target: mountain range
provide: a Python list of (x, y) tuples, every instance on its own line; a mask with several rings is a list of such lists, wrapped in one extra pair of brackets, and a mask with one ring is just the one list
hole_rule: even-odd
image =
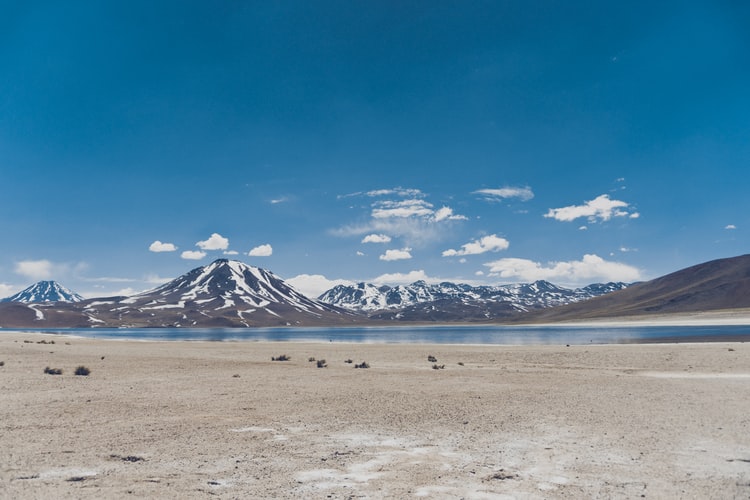
[(155, 289), (128, 297), (111, 297), (90, 299), (77, 302), (46, 302), (34, 303), (8, 302), (0, 304), (0, 327), (234, 327), (335, 325), (356, 323), (360, 317), (350, 312), (307, 297), (295, 290), (271, 272), (236, 261), (219, 259), (206, 266), (197, 268)]
[(483, 321), (504, 318), (534, 310), (574, 303), (626, 288), (628, 284), (620, 283), (595, 284), (575, 289), (564, 288), (542, 280), (527, 284), (517, 284), (494, 286), (476, 286), (446, 282), (435, 284), (418, 281), (411, 284), (392, 287), (361, 283), (354, 285), (338, 285), (317, 298), (329, 304), (368, 315), (371, 319), (388, 320), (433, 321)]
[(83, 298), (53, 282), (41, 282), (0, 302), (0, 328), (124, 327), (241, 327), (361, 325), (400, 322), (485, 322), (496, 323), (551, 322), (745, 308), (750, 308), (750, 254), (701, 264), (650, 281), (629, 285), (622, 283), (596, 284), (574, 289), (560, 287), (546, 281), (502, 286), (475, 286), (451, 283), (429, 284), (423, 281), (392, 287), (361, 283), (350, 286), (337, 286), (315, 299), (306, 297), (271, 272), (236, 261), (220, 259), (191, 271), (155, 289), (128, 297)]

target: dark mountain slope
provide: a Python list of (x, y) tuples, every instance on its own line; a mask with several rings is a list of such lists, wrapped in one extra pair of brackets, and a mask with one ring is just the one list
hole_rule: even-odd
[(727, 309), (750, 308), (750, 254), (737, 257), (720, 259), (693, 266), (650, 281), (633, 285), (623, 290), (602, 296), (583, 302), (531, 313), (521, 320), (548, 321), (577, 320), (623, 316), (686, 313)]

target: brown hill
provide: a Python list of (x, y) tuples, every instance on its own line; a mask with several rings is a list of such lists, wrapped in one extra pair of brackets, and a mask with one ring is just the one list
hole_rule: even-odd
[(687, 268), (650, 281), (632, 285), (626, 289), (598, 297), (587, 301), (532, 313), (519, 319), (523, 321), (561, 321), (677, 313), (685, 313), (742, 308), (750, 308), (750, 254), (737, 257), (719, 259)]

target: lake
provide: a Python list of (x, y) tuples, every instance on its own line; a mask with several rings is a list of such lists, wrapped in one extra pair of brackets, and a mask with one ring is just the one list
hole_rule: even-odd
[(162, 341), (266, 341), (311, 342), (469, 344), (522, 345), (539, 344), (575, 345), (644, 342), (733, 341), (750, 340), (750, 325), (686, 326), (622, 326), (614, 327), (592, 326), (523, 326), (469, 325), (445, 326), (418, 326), (299, 328), (200, 329), (178, 328), (116, 329), (103, 328), (85, 329), (0, 329), (0, 333), (14, 331), (48, 333), (103, 339)]

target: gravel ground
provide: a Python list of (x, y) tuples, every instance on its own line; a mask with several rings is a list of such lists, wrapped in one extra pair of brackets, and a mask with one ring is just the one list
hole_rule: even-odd
[[(104, 341), (34, 334), (3, 333), (0, 339), (0, 498), (272, 498), (750, 498), (750, 345), (741, 343), (580, 346), (510, 346), (167, 342)], [(88, 376), (73, 375), (80, 364), (91, 369)], [(62, 375), (44, 374), (45, 367), (62, 369)], [(290, 361), (270, 360), (288, 354)], [(353, 368), (366, 361), (368, 369)]]

